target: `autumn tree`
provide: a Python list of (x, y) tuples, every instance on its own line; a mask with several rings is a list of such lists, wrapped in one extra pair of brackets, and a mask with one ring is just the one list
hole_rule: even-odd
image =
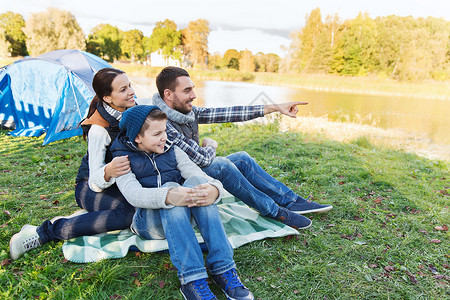
[(252, 52), (246, 49), (240, 52), (241, 56), (241, 57), (239, 60), (239, 70), (246, 72), (254, 72), (255, 70), (255, 60), (253, 55)]
[(192, 66), (197, 65), (205, 65), (208, 54), (208, 37), (210, 32), (209, 23), (206, 19), (199, 19), (194, 21), (189, 22), (188, 27), (182, 31), (182, 36), (184, 48), (184, 52), (190, 62), (191, 62)]
[(26, 38), (25, 34), (23, 30), (25, 26), (25, 22), (22, 15), (15, 13), (11, 12), (7, 12), (0, 15), (0, 53), (4, 55), (11, 56), (23, 56), (27, 55), (26, 42)]
[(123, 38), (121, 43), (122, 53), (128, 58), (132, 60), (130, 61), (135, 61), (142, 58), (144, 54), (144, 50), (142, 41), (144, 36), (142, 32), (140, 30), (134, 29), (135, 30), (131, 30), (124, 32)]
[(123, 33), (120, 29), (115, 26), (108, 24), (100, 24), (93, 28), (90, 33), (88, 37), (87, 44), (87, 51), (91, 53), (101, 57), (106, 60), (111, 62), (120, 57), (122, 52), (121, 47), (121, 42), (123, 38)]
[(25, 23), (25, 27), (24, 31), (27, 37), (26, 43), (28, 51), (33, 57), (43, 53), (59, 49), (72, 49), (85, 50), (86, 44), (84, 34), (75, 18), (70, 12), (54, 8), (49, 8), (47, 11), (38, 13), (31, 14)]
[(218, 70), (224, 68), (223, 58), (220, 53), (216, 52), (216, 53), (208, 55), (208, 63), (207, 65), (209, 69)]
[(167, 19), (161, 22), (157, 22), (150, 38), (148, 46), (149, 53), (159, 51), (166, 60), (173, 58), (178, 60), (181, 59), (181, 51), (182, 35), (180, 30), (177, 30), (177, 26), (175, 22), (171, 20)]
[(229, 49), (224, 53), (223, 58), (223, 65), (228, 68), (233, 69), (239, 70), (240, 68), (239, 64), (239, 60), (241, 57), (241, 53), (236, 50), (237, 49)]

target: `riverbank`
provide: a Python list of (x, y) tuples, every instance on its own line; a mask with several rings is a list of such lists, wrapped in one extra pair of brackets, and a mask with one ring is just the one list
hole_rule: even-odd
[[(363, 140), (346, 143), (337, 142), (315, 134), (305, 134), (292, 131), (282, 133), (276, 122), (265, 126), (225, 124), (202, 125), (201, 135), (219, 141), (218, 155), (223, 156), (242, 150), (248, 152), (270, 174), (301, 195), (310, 196), (314, 201), (333, 205), (333, 210), (324, 214), (310, 214), (313, 224), (309, 229), (300, 231), (298, 235), (253, 242), (233, 250), (242, 281), (261, 299), (345, 299), (373, 297), (399, 299), (421, 297), (428, 299), (443, 299), (449, 296), (450, 276), (449, 259), (450, 243), (444, 241), (449, 239), (449, 163), (430, 160), (400, 151), (378, 148)], [(86, 151), (86, 144), (80, 136), (64, 140), (42, 147), (43, 138), (6, 136), (7, 131), (0, 130), (0, 155), (2, 159), (0, 182), (0, 200), (2, 204), (0, 223), (1, 299), (31, 299), (35, 298), (72, 299), (179, 299), (179, 279), (167, 253), (130, 253), (123, 259), (112, 259), (90, 264), (75, 264), (64, 259), (61, 248), (63, 242), (51, 242), (29, 252), (16, 261), (9, 261), (8, 240), (25, 224), (39, 225), (46, 219), (59, 215), (69, 215), (78, 209), (74, 199), (74, 180), (82, 157)], [(222, 294), (215, 285), (210, 285), (217, 296)]]
[[(319, 74), (297, 74), (275, 73), (242, 72), (234, 70), (224, 70), (214, 71), (210, 70), (188, 69), (189, 72), (193, 79), (208, 80), (235, 81), (240, 81), (266, 85), (273, 85), (300, 88), (310, 90), (329, 92), (346, 93), (368, 95), (393, 96), (401, 96), (433, 99), (450, 100), (450, 81), (445, 82), (432, 80), (419, 82), (401, 82), (386, 78), (370, 77), (348, 77), (329, 74), (325, 75)], [(115, 63), (114, 66), (125, 71), (129, 76), (138, 77), (154, 77), (159, 73), (162, 68), (152, 67), (134, 64)]]

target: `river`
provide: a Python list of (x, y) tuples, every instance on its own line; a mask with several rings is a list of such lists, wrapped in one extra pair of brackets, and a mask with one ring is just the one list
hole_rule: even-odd
[[(290, 130), (297, 130), (310, 133), (319, 133), (336, 140), (347, 141), (363, 136), (367, 137), (373, 144), (379, 144), (416, 153), (429, 158), (436, 159), (450, 160), (450, 101), (435, 99), (424, 99), (413, 97), (362, 95), (307, 90), (296, 88), (262, 85), (250, 83), (218, 81), (205, 81), (195, 80), (197, 100), (195, 104), (199, 106), (214, 107), (240, 105), (280, 103), (290, 101), (304, 101), (310, 104), (300, 107), (300, 111), (296, 119), (283, 118), (284, 127)], [(136, 93), (139, 98), (151, 97), (156, 91), (154, 78), (137, 77), (132, 79)]]

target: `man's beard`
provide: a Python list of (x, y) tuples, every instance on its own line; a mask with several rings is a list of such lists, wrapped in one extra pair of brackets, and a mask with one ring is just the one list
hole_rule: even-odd
[(185, 107), (188, 105), (185, 103), (181, 102), (179, 98), (175, 95), (174, 94), (173, 108), (177, 111), (182, 112), (180, 113), (186, 114), (190, 112), (193, 109)]

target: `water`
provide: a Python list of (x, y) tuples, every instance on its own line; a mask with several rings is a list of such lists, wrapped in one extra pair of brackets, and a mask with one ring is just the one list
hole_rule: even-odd
[[(335, 124), (350, 123), (359, 125), (358, 130), (366, 130), (367, 135), (383, 144), (395, 144), (395, 146), (433, 158), (450, 160), (450, 120), (448, 116), (450, 112), (450, 101), (408, 97), (388, 96), (360, 95), (307, 90), (296, 88), (260, 85), (251, 83), (216, 81), (201, 81), (195, 80), (195, 91), (197, 95), (196, 105), (211, 107), (288, 102), (289, 101), (304, 101), (310, 103), (305, 106), (300, 106), (299, 116), (314, 118), (321, 117), (321, 120), (330, 120)], [(137, 84), (136, 92), (139, 97), (150, 97), (156, 90), (153, 78), (133, 78), (133, 82)], [(375, 129), (383, 129), (383, 137), (374, 135)], [(301, 122), (301, 118), (297, 118), (294, 122)]]

